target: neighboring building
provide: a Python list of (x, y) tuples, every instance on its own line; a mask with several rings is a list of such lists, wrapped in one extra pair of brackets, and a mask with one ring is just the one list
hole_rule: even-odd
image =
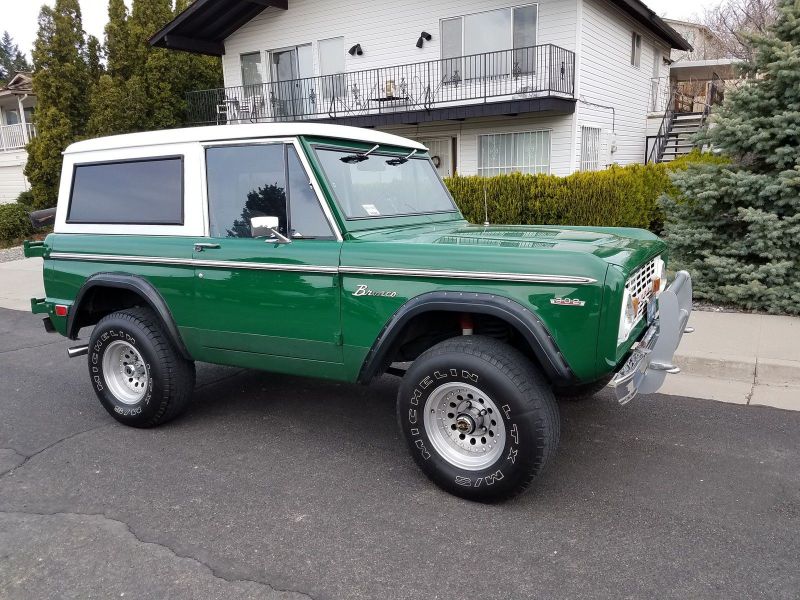
[(15, 201), (20, 193), (30, 188), (24, 174), (24, 169), (27, 159), (26, 145), (35, 134), (33, 117), (36, 98), (32, 94), (31, 73), (16, 73), (5, 87), (0, 87), (0, 204)]
[(665, 18), (664, 21), (680, 34), (694, 48), (690, 51), (685, 50), (673, 49), (669, 58), (674, 62), (683, 60), (690, 61), (707, 60), (724, 58), (724, 52), (717, 36), (706, 26), (702, 24)]
[(670, 50), (691, 51), (691, 46), (676, 31), (638, 0), (541, 0), (537, 3), (503, 0), (407, 0), (401, 4), (387, 0), (353, 0), (347, 3), (322, 0), (197, 0), (150, 41), (157, 46), (222, 56), (226, 88), (189, 93), (190, 120), (200, 124), (311, 119), (376, 128), (419, 140), (429, 147), (442, 174), (494, 174), (514, 171), (561, 174), (644, 161), (653, 79), (668, 75)]

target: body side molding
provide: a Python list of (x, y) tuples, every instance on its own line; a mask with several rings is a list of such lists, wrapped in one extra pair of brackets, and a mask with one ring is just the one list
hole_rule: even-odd
[(364, 359), (357, 381), (365, 385), (374, 377), (382, 373), (386, 366), (389, 355), (405, 324), (417, 315), (432, 311), (467, 312), (491, 315), (506, 321), (520, 331), (533, 350), (546, 375), (553, 384), (564, 385), (574, 382), (575, 376), (560, 351), (550, 333), (537, 315), (520, 304), (506, 297), (490, 294), (467, 292), (448, 292), (434, 291), (411, 298), (396, 311), (383, 328)]
[(77, 295), (68, 316), (67, 327), (67, 338), (75, 340), (80, 329), (83, 325), (80, 320), (81, 307), (89, 292), (97, 288), (110, 288), (121, 289), (135, 292), (143, 298), (149, 307), (157, 314), (163, 325), (166, 333), (182, 356), (188, 360), (193, 360), (183, 342), (170, 310), (163, 298), (153, 285), (142, 277), (127, 274), (103, 272), (92, 275), (84, 282)]

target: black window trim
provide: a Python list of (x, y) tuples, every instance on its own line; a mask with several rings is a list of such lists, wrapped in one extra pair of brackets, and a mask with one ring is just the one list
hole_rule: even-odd
[[(334, 191), (334, 200), (346, 221), (363, 221), (380, 219), (423, 216), (454, 213), (461, 214), (459, 209), (452, 195), (440, 177), (438, 177), (440, 184), (446, 195), (451, 201), (452, 209), (448, 210), (442, 210), (397, 214), (373, 216), (364, 216), (352, 217), (347, 215), (339, 203), (339, 200)], [(352, 148), (322, 144), (313, 144), (312, 148), (316, 156), (317, 150), (329, 150), (333, 151), (355, 153)], [(392, 157), (403, 156), (403, 152), (392, 152), (388, 150), (379, 149), (369, 155), (371, 156), (385, 156)], [(438, 173), (427, 151), (423, 151), (424, 153), (413, 157), (408, 160), (423, 160), (429, 162), (434, 170)], [(325, 173), (317, 154), (316, 159), (320, 163), (320, 167), (327, 178), (327, 173)]]
[[(185, 155), (181, 154), (176, 155), (152, 156), (137, 158), (87, 162), (73, 164), (67, 213), (65, 222), (69, 224), (84, 225), (120, 225), (125, 226), (129, 225), (152, 226), (185, 226)], [(160, 162), (169, 160), (180, 160), (180, 210), (180, 221), (163, 222), (151, 221), (142, 222), (138, 221), (112, 221), (114, 222), (91, 220), (93, 221), (75, 220), (70, 218), (72, 208), (77, 169), (80, 167), (101, 166), (131, 163)]]

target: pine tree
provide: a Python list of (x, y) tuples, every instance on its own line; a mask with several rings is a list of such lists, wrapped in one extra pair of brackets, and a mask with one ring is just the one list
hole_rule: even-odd
[(30, 72), (32, 68), (26, 57), (19, 48), (8, 31), (4, 31), (0, 39), (0, 83), (9, 81), (15, 72)]
[(86, 60), (86, 45), (82, 25), (80, 8), (77, 0), (56, 0), (54, 7), (42, 6), (39, 18), (39, 30), (33, 53), (34, 63), (36, 67), (33, 78), (33, 90), (37, 98), (37, 135), (28, 146), (29, 157), (25, 169), (25, 173), (31, 184), (35, 207), (55, 206), (61, 167), (61, 154), (67, 145), (79, 138), (84, 132), (88, 114), (87, 94), (92, 84)]
[(800, 0), (780, 0), (780, 16), (769, 36), (753, 38), (755, 57), (753, 63), (746, 65), (747, 84), (728, 94), (720, 111), (713, 116), (713, 125), (706, 134), (707, 141), (730, 158), (729, 164), (692, 166), (672, 177), (679, 194), (662, 199), (668, 216), (664, 234), (679, 265), (693, 274), (697, 298), (772, 312), (800, 314)]

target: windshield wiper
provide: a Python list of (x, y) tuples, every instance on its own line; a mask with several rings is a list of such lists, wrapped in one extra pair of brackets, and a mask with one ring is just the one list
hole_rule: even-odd
[(400, 157), (387, 160), (386, 163), (391, 166), (398, 166), (405, 163), (413, 156), (418, 152), (415, 148), (411, 153), (404, 157)]
[(377, 143), (376, 145), (366, 152), (349, 155), (340, 158), (341, 161), (345, 163), (358, 163), (363, 161), (368, 160), (370, 154), (380, 147)]

